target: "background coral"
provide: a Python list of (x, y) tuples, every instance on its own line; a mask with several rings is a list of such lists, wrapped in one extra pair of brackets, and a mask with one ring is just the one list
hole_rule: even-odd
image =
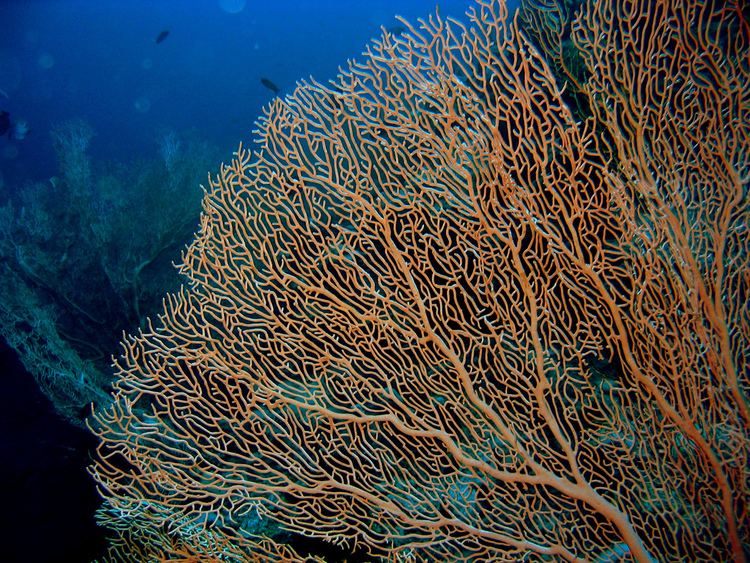
[(68, 420), (81, 425), (92, 404), (108, 404), (112, 376), (111, 357), (124, 330), (136, 330), (146, 314), (156, 314), (165, 289), (177, 290), (180, 280), (172, 265), (198, 222), (201, 192), (199, 185), (217, 151), (187, 134), (181, 142), (175, 133), (167, 132), (160, 142), (164, 159), (131, 163), (92, 163), (88, 151), (95, 133), (85, 121), (73, 120), (57, 126), (50, 132), (59, 163), (59, 175), (46, 182), (3, 187), (0, 221), (0, 333), (18, 353), (25, 366), (57, 408)]

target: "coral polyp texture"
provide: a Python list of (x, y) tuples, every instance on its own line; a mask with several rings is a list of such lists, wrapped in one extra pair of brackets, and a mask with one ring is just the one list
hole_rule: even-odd
[[(465, 25), (433, 16), (398, 37), (385, 33), (332, 84), (303, 83), (290, 95), (272, 103), (259, 123), (253, 150), (242, 147), (207, 188), (200, 231), (182, 259), (189, 287), (166, 299), (162, 317), (125, 342), (113, 406), (97, 413), (95, 428), (102, 440), (93, 472), (107, 501), (100, 519), (119, 533), (112, 556), (136, 552), (231, 561), (296, 557), (282, 531), (329, 542), (347, 551), (390, 560), (742, 560), (748, 544), (749, 410), (748, 207), (749, 32), (739, 5), (723, 2), (605, 0), (580, 6), (570, 21), (569, 49), (575, 49), (581, 83), (562, 83), (561, 61), (550, 67), (559, 35), (551, 28), (525, 34), (500, 1), (477, 2)], [(525, 21), (544, 21), (545, 6), (529, 1)], [(586, 101), (575, 118), (562, 84)]]

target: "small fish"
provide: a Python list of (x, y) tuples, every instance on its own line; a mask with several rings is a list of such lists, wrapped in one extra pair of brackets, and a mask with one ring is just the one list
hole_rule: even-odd
[(273, 82), (267, 78), (263, 77), (262, 77), (260, 81), (262, 85), (271, 90), (274, 94), (278, 94), (280, 92), (280, 88)]
[(6, 134), (10, 135), (11, 127), (10, 114), (6, 111), (0, 111), (0, 137)]
[(164, 30), (163, 30), (156, 36), (155, 40), (154, 40), (156, 44), (158, 44), (162, 42), (167, 38), (170, 33), (170, 31), (166, 29)]
[(23, 120), (15, 121), (11, 121), (9, 112), (2, 110), (0, 113), (0, 137), (7, 135), (8, 139), (22, 140), (26, 137), (30, 130), (30, 128), (27, 122)]

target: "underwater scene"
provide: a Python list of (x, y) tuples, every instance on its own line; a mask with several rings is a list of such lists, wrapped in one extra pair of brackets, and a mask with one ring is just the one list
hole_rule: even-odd
[(369, 1), (253, 0), (7, 0), (0, 4), (0, 429), (3, 562), (312, 561), (340, 562), (629, 561), (742, 562), (750, 559), (750, 10), (741, 0), (375, 0)]

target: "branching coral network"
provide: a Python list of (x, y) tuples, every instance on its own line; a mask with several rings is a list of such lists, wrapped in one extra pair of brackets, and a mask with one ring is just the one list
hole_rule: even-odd
[[(106, 500), (101, 520), (119, 533), (112, 555), (190, 556), (236, 561), (295, 557), (278, 528), (390, 560), (742, 560), (750, 538), (748, 507), (750, 417), (748, 413), (749, 259), (748, 153), (749, 104), (748, 27), (739, 6), (722, 3), (604, 0), (579, 7), (564, 34), (549, 26), (526, 35), (500, 1), (478, 1), (466, 25), (434, 16), (396, 38), (387, 33), (331, 87), (311, 82), (268, 107), (252, 151), (242, 147), (208, 187), (200, 231), (183, 260), (190, 287), (167, 298), (161, 319), (125, 343), (113, 406), (97, 414), (95, 429), (102, 440), (93, 472)], [(528, 2), (524, 21), (543, 22), (551, 7)], [(572, 48), (581, 67), (564, 72)], [(562, 85), (575, 90), (575, 115)]]

